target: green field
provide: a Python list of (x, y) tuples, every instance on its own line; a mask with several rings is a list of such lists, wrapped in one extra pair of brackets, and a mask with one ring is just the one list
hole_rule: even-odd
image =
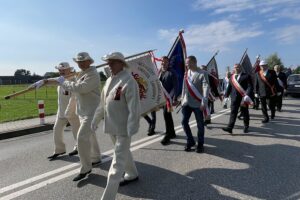
[[(38, 100), (44, 100), (45, 106), (45, 112), (46, 116), (56, 114), (57, 110), (57, 86), (44, 86), (37, 90), (29, 92), (14, 98), (7, 100), (4, 99), (4, 97), (10, 94), (26, 89), (29, 85), (0, 85), (0, 123), (19, 120), (24, 119), (34, 118), (38, 117)], [(101, 82), (100, 89), (101, 89), (105, 82)]]
[(57, 93), (56, 86), (46, 86), (39, 89), (35, 91), (31, 91), (27, 93), (11, 99), (7, 100), (4, 99), (4, 96), (26, 89), (28, 85), (0, 85), (0, 123), (5, 122), (38, 117), (38, 108), (37, 106), (38, 100), (44, 100), (45, 104), (45, 115), (51, 115), (56, 114), (57, 108)]

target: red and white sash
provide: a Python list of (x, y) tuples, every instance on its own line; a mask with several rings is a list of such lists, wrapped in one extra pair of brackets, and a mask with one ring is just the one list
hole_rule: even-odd
[(161, 83), (161, 87), (163, 91), (164, 95), (166, 99), (166, 103), (167, 109), (168, 112), (172, 112), (173, 110), (173, 106), (172, 108), (173, 101), (171, 96), (166, 90), (163, 86), (161, 82), (159, 83)]
[(278, 84), (283, 88), (285, 88), (284, 83), (279, 79), (281, 78), (277, 78)]
[[(194, 85), (192, 82), (192, 77), (187, 75), (187, 73), (184, 78), (184, 80), (186, 84), (188, 90), (192, 97), (198, 101), (202, 103), (200, 104), (204, 103), (202, 101), (203, 97), (198, 90)], [(209, 109), (207, 105), (204, 105), (204, 109), (202, 109), (205, 120), (210, 113)]]
[(266, 85), (271, 89), (272, 95), (272, 96), (277, 95), (275, 93), (274, 86), (271, 86), (267, 79), (266, 78), (263, 73), (264, 73), (262, 69), (261, 71), (260, 69), (259, 74), (260, 77)]
[(246, 92), (239, 83), (235, 77), (235, 75), (234, 73), (231, 77), (231, 81), (234, 87), (239, 93), (243, 98), (242, 99), (241, 106), (253, 105), (253, 101), (251, 99), (247, 94)]

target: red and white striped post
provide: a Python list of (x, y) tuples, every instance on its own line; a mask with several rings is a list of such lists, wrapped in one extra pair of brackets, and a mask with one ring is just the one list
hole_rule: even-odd
[(38, 105), (39, 113), (40, 123), (41, 125), (45, 124), (45, 115), (44, 104), (44, 100), (38, 100)]

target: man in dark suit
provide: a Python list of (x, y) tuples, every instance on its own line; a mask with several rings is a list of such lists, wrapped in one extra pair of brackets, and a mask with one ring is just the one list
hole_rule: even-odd
[(282, 101), (284, 92), (284, 88), (285, 90), (287, 86), (287, 77), (284, 72), (283, 74), (281, 66), (277, 65), (275, 65), (274, 68), (275, 71), (277, 76), (277, 79), (279, 86), (277, 93), (277, 102), (276, 100), (277, 111), (281, 112), (282, 106)]
[(255, 84), (254, 91), (256, 97), (260, 96), (262, 111), (264, 118), (261, 123), (265, 123), (269, 122), (269, 116), (267, 110), (267, 102), (271, 112), (271, 119), (275, 119), (275, 112), (276, 98), (278, 87), (277, 77), (275, 71), (270, 69), (268, 69), (268, 65), (266, 61), (262, 60), (260, 62), (260, 66), (261, 70), (256, 74)]
[[(159, 80), (161, 81), (162, 85), (166, 91), (172, 99), (174, 103), (175, 105), (177, 101), (177, 97), (176, 94), (178, 94), (178, 85), (177, 81), (178, 79), (175, 71), (171, 68), (170, 69), (169, 60), (167, 56), (163, 56), (162, 59), (162, 64), (161, 62), (162, 67), (160, 72), (159, 75)], [(169, 110), (166, 104), (163, 108), (163, 114), (165, 122), (166, 132), (164, 137), (161, 142), (162, 145), (166, 145), (169, 144), (171, 139), (176, 138), (173, 119), (171, 110)]]
[[(214, 103), (215, 99), (213, 98), (219, 97), (220, 99), (220, 94), (218, 90), (218, 82), (219, 80), (212, 74), (208, 73), (209, 84), (210, 88), (210, 94), (208, 100), (208, 107), (210, 111), (210, 112), (209, 116), (208, 114), (204, 122), (205, 125), (210, 124), (211, 124), (211, 114), (215, 113), (214, 112)], [(205, 65), (201, 65), (201, 69), (205, 71), (207, 71), (207, 66)]]
[(231, 76), (228, 87), (227, 88), (225, 93), (225, 97), (231, 96), (231, 110), (230, 119), (227, 127), (223, 128), (224, 131), (231, 133), (235, 123), (238, 113), (240, 107), (243, 114), (244, 128), (244, 133), (248, 132), (250, 118), (249, 115), (249, 109), (248, 111), (249, 104), (253, 103), (249, 96), (253, 90), (251, 78), (248, 74), (242, 72), (241, 66), (240, 64), (236, 64), (235, 63), (234, 68), (235, 73)]

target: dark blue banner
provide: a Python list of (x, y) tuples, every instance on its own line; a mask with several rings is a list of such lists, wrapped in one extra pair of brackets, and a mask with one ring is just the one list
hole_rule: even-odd
[(178, 36), (168, 56), (170, 63), (169, 63), (171, 68), (176, 72), (178, 80), (178, 89), (176, 95), (177, 96), (181, 94), (182, 90), (183, 81), (185, 70), (185, 57), (186, 53), (185, 46), (183, 39), (179, 36)]

